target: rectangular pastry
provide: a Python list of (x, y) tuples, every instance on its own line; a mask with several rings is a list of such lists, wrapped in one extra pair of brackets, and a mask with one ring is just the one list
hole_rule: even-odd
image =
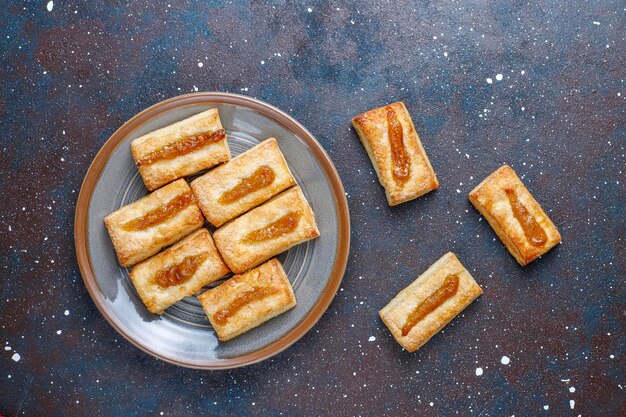
[(371, 110), (353, 118), (352, 123), (360, 139), (368, 154), (380, 181), (384, 188), (389, 205), (394, 206), (413, 199), (438, 188), (439, 183), (414, 126), (410, 115), (403, 102), (396, 102), (389, 105)]
[(167, 308), (185, 297), (193, 295), (204, 286), (217, 280), (230, 272), (217, 250), (208, 229), (202, 228), (160, 253), (134, 266), (130, 273), (130, 278), (142, 300), (150, 312), (160, 314)]
[(296, 186), (282, 193), (260, 206), (234, 220), (217, 230), (214, 235), (216, 245), (226, 263), (234, 273), (240, 273), (251, 268), (296, 245), (319, 236), (314, 214), (300, 188)]
[(199, 208), (196, 203), (190, 188), (183, 178), (155, 191), (135, 202), (121, 208), (105, 217), (104, 222), (108, 230), (119, 260), (122, 266), (131, 266), (155, 254), (163, 247), (168, 246), (204, 225), (204, 219)]
[(217, 109), (210, 109), (181, 121), (157, 130), (135, 139), (131, 143), (131, 149), (133, 157), (146, 186), (150, 190), (154, 190), (172, 181), (198, 172), (223, 162), (230, 160), (231, 156), (227, 143), (225, 131), (222, 127)]
[(275, 139), (269, 138), (223, 165), (210, 171), (192, 182), (191, 187), (197, 202), (208, 221), (217, 227), (255, 207), (296, 183), (294, 178), (288, 167)]
[(475, 207), (486, 219), (509, 251), (513, 255), (520, 265), (524, 266), (545, 253), (561, 241), (561, 237), (559, 231), (510, 166), (504, 165), (490, 175), (469, 193), (469, 199)]
[(407, 351), (412, 352), (418, 349), (470, 304), (481, 294), (482, 290), (453, 253), (449, 252), (443, 256), (406, 288), (399, 292), (379, 313), (381, 318), (399, 344), (403, 346)]
[(198, 298), (218, 336), (220, 341), (227, 341), (252, 329), (292, 308), (296, 305), (296, 300), (290, 283), (279, 261), (275, 258), (243, 274), (234, 276), (222, 284), (199, 295)]

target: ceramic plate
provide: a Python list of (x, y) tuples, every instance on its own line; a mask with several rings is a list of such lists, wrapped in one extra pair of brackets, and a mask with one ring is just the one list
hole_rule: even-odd
[[(75, 222), (75, 242), (78, 262), (86, 286), (93, 300), (106, 319), (128, 340), (149, 354), (166, 361), (183, 366), (208, 369), (222, 369), (242, 366), (263, 360), (287, 348), (305, 334), (317, 321), (328, 307), (339, 286), (346, 266), (349, 247), (349, 215), (343, 187), (331, 160), (317, 141), (305, 128), (285, 113), (265, 103), (248, 97), (223, 93), (197, 93), (173, 98), (157, 104), (138, 114), (114, 133), (96, 156), (86, 176), (78, 199)], [(251, 331), (226, 343), (219, 342), (196, 297), (188, 297), (168, 309), (160, 316), (149, 313), (138, 296), (129, 278), (128, 270), (119, 265), (103, 221), (106, 215), (140, 198), (148, 193), (134, 164), (130, 150), (130, 142), (137, 137), (211, 108), (219, 108), (221, 121), (228, 134), (228, 144), (234, 157), (268, 137), (275, 137), (294, 175), (315, 212), (321, 237), (295, 247), (279, 256), (292, 283), (298, 304), (295, 308)]]

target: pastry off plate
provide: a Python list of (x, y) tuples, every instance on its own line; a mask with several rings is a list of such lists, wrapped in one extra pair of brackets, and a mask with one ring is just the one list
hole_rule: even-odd
[[(86, 286), (94, 302), (103, 315), (116, 330), (136, 346), (159, 359), (182, 366), (206, 369), (224, 369), (248, 365), (275, 355), (301, 338), (317, 321), (327, 308), (338, 289), (346, 266), (349, 249), (350, 230), (347, 203), (340, 179), (330, 159), (318, 142), (303, 126), (283, 112), (256, 99), (227, 93), (197, 93), (173, 98), (154, 105), (135, 116), (114, 133), (96, 156), (85, 177), (77, 203), (75, 222), (75, 244), (78, 263)], [(194, 297), (188, 297), (168, 308), (161, 316), (150, 313), (140, 300), (129, 278), (129, 271), (118, 263), (103, 221), (107, 214), (148, 194), (132, 158), (129, 144), (133, 139), (211, 108), (219, 108), (220, 118), (228, 136), (228, 142), (233, 158), (266, 138), (275, 137), (292, 172), (315, 213), (321, 237), (294, 247), (279, 256), (296, 295), (298, 306), (251, 331), (226, 343), (219, 342), (198, 300)]]

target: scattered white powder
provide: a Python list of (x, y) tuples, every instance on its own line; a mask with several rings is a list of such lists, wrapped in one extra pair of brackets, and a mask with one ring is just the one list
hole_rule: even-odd
[(506, 356), (503, 356), (501, 359), (501, 363), (504, 365), (508, 365), (510, 362), (510, 358)]
[(483, 368), (481, 367), (477, 367), (479, 368), (476, 368), (475, 372), (476, 376), (482, 376), (483, 374)]
[(19, 362), (19, 361), (21, 358), (21, 356), (17, 353), (15, 353), (12, 357), (12, 358), (15, 362)]
[(370, 336), (368, 340), (370, 342), (372, 342), (376, 340), (377, 339), (373, 336)]
[(49, 12), (53, 10), (54, 4), (54, 2), (52, 1), (50, 1), (48, 2), (46, 7)]

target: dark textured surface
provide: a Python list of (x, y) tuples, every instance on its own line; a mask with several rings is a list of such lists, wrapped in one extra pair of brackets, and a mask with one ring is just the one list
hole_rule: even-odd
[[(104, 1), (77, 4), (58, 0), (49, 12), (45, 1), (2, 3), (0, 17), (1, 241), (0, 322), (0, 415), (305, 415), (595, 415), (612, 416), (625, 412), (624, 259), (624, 147), (626, 134), (624, 4), (620, 1), (527, 3), (514, 1), (307, 3), (200, 4), (174, 0), (168, 3)], [(293, 347), (265, 363), (227, 372), (204, 372), (174, 367), (147, 356), (120, 337), (97, 312), (79, 277), (73, 249), (74, 203), (88, 165), (108, 136), (135, 113), (165, 98), (198, 90), (235, 92), (260, 98), (290, 113), (316, 135), (335, 162), (348, 193), (352, 220), (352, 251), (341, 291), (316, 327)], [(359, 112), (396, 100), (406, 101), (442, 185), (439, 191), (399, 207), (389, 209), (369, 162), (348, 121)], [(448, 250), (455, 251), (486, 292), (444, 331), (413, 355), (402, 351), (377, 317), (377, 310)], [(564, 243), (526, 268), (520, 268), (466, 199), (472, 187), (503, 162), (511, 163), (560, 228)]]

